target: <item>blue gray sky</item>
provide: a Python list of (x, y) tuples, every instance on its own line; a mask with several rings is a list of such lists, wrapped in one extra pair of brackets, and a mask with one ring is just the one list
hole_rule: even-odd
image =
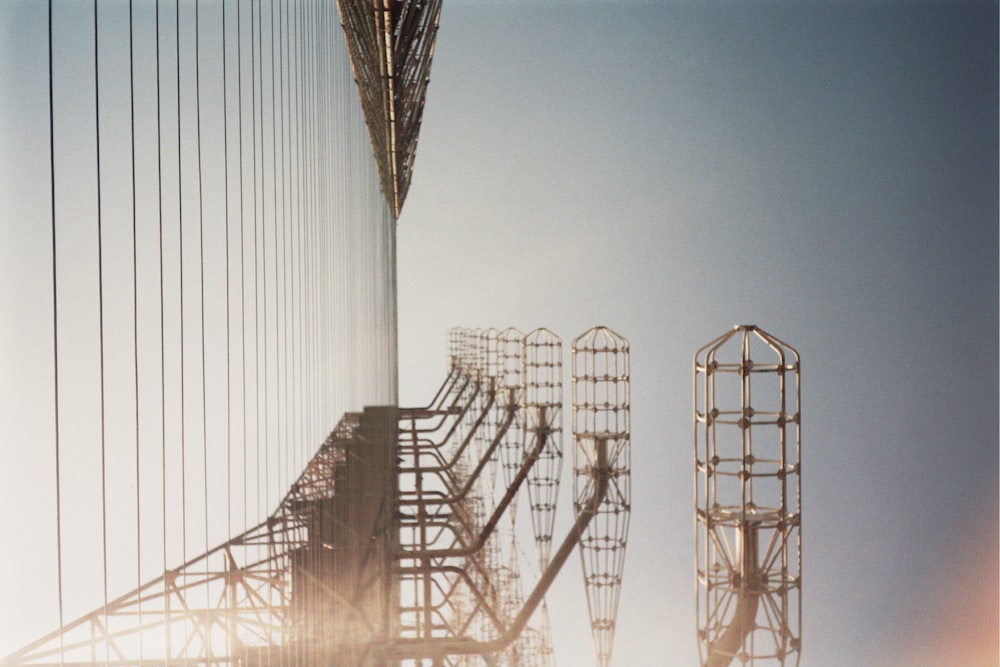
[[(841, 667), (902, 665), (984, 667), (997, 660), (998, 392), (997, 6), (988, 2), (455, 2), (445, 4), (413, 183), (398, 226), (401, 401), (422, 405), (445, 372), (445, 333), (448, 326), (549, 327), (568, 341), (594, 324), (607, 324), (632, 343), (633, 519), (615, 650), (615, 665), (684, 667), (696, 663), (691, 398), (691, 358), (696, 349), (737, 323), (755, 323), (797, 348), (803, 358), (803, 665)], [(573, 562), (551, 599), (560, 665), (592, 663), (580, 570)], [(569, 522), (569, 497), (559, 516)]]

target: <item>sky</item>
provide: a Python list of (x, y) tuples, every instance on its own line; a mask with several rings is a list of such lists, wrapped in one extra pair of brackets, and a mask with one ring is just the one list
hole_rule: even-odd
[[(998, 388), (997, 10), (995, 2), (453, 2), (444, 5), (413, 181), (398, 227), (401, 402), (421, 405), (444, 376), (447, 327), (549, 327), (567, 343), (594, 324), (607, 325), (631, 340), (633, 514), (614, 653), (614, 665), (679, 667), (696, 664), (691, 380), (693, 352), (735, 324), (756, 324), (798, 349), (802, 357), (803, 665), (838, 667), (984, 667), (997, 664)], [(582, 582), (574, 561), (550, 597), (559, 665), (593, 664)], [(572, 507), (565, 494), (558, 518), (567, 526)]]
[[(821, 667), (983, 667), (997, 665), (998, 535), (998, 12), (996, 3), (896, 1), (598, 2), (445, 0), (411, 189), (396, 228), (399, 341), (399, 398), (402, 405), (426, 405), (447, 373), (446, 334), (451, 326), (549, 328), (568, 343), (593, 325), (607, 325), (631, 341), (632, 518), (613, 664), (634, 667), (687, 667), (697, 663), (694, 566), (692, 358), (696, 349), (738, 324), (755, 324), (795, 347), (802, 357), (803, 665)], [(49, 258), (47, 180), (46, 75), (39, 5), (0, 2), (0, 136), (8, 147), (0, 161), (0, 248), (2, 287), (0, 518), (16, 546), (0, 556), (0, 654), (53, 627), (52, 526), (51, 472)], [(92, 237), (70, 223), (59, 231), (65, 248), (63, 318), (75, 325), (64, 345), (93, 351), (95, 291), (84, 266), (96, 256)], [(558, 665), (594, 664), (579, 566), (572, 558), (549, 596)], [(59, 144), (80, 162), (59, 162), (60, 173), (88, 173), (93, 129), (85, 107), (88, 60), (77, 57), (60, 76), (80, 98), (64, 98)], [(93, 383), (68, 381), (68, 392), (91, 393), (65, 406), (67, 423), (85, 431), (76, 476), (93, 480)], [(94, 565), (72, 548), (96, 530), (92, 505), (65, 504), (77, 523), (67, 529), (67, 578)], [(69, 9), (61, 15), (59, 53), (86, 52), (86, 38)], [(61, 206), (89, 224), (94, 193), (83, 184)], [(68, 593), (69, 617), (93, 608), (96, 582)], [(565, 531), (572, 517), (567, 473), (555, 532)], [(150, 215), (154, 175), (140, 174), (141, 215)], [(104, 113), (122, 120), (123, 88), (110, 87)], [(82, 354), (64, 373), (94, 374), (94, 355)], [(49, 602), (46, 610), (3, 603), (30, 594)], [(105, 145), (121, 148), (122, 123), (105, 125)], [(128, 403), (127, 374), (111, 377), (112, 391)], [(120, 246), (109, 258), (109, 272), (129, 269)], [(129, 312), (113, 305), (109, 317), (125, 328)], [(122, 43), (106, 61), (123, 74)], [(191, 100), (185, 98), (185, 141), (191, 141)], [(149, 93), (149, 61), (140, 59), (142, 89)], [(218, 277), (210, 282), (210, 303), (221, 304)], [(109, 287), (115, 299), (129, 297), (120, 280)], [(206, 427), (219, 428), (217, 417), (194, 412)], [(222, 202), (215, 191), (206, 202), (217, 215)], [(127, 338), (114, 338), (118, 355), (129, 350)], [(168, 333), (171, 355), (184, 334)], [(143, 329), (143, 347), (159, 339)], [(135, 489), (122, 488), (125, 510)], [(153, 150), (147, 133), (139, 152)]]

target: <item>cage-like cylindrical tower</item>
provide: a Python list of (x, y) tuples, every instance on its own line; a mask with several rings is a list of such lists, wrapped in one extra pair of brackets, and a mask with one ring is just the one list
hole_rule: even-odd
[(697, 601), (699, 647), (702, 667), (723, 667), (727, 665), (798, 665), (801, 645), (801, 567), (800, 420), (799, 355), (793, 348), (753, 325), (739, 325), (697, 351), (694, 361), (694, 391)]
[(544, 570), (549, 560), (562, 466), (562, 420), (563, 386), (562, 339), (546, 328), (538, 328), (527, 334), (523, 342), (522, 380), (525, 410), (526, 447), (529, 452), (540, 439), (546, 441), (528, 475), (528, 493), (539, 568)]
[(572, 351), (573, 426), (574, 452), (574, 507), (578, 516), (594, 493), (594, 486), (603, 479), (608, 485), (607, 492), (579, 544), (597, 658), (599, 667), (610, 665), (630, 518), (631, 499), (630, 484), (630, 361), (629, 343), (625, 338), (605, 327), (594, 327), (574, 340)]

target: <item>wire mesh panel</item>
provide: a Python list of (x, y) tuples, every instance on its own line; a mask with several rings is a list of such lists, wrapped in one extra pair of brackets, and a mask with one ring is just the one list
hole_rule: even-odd
[(524, 394), (523, 379), (523, 354), (524, 334), (513, 327), (502, 330), (498, 338), (497, 361), (500, 388), (498, 392), (497, 402), (500, 407), (497, 418), (502, 418), (502, 414), (512, 407), (517, 407), (514, 418), (504, 437), (499, 456), (505, 486), (509, 486), (513, 481), (515, 475), (523, 460), (525, 443), (524, 410), (520, 409)]
[(624, 338), (605, 327), (595, 327), (574, 340), (572, 352), (574, 466), (574, 497), (577, 514), (585, 510), (585, 500), (594, 496), (597, 482), (604, 479), (607, 487), (603, 500), (596, 510), (596, 515), (583, 535), (580, 546), (589, 609), (599, 666), (610, 665), (630, 516), (630, 405), (629, 344)]
[[(453, 357), (462, 379), (445, 380), (454, 389), (438, 393), (455, 399), (445, 410), (401, 409), (399, 522), (400, 634), (389, 650), (406, 665), (549, 667), (554, 664), (545, 594), (572, 552), (582, 544), (587, 590), (601, 665), (609, 664), (629, 513), (629, 454), (628, 343), (602, 327), (579, 339), (575, 357), (576, 405), (576, 519), (564, 540), (552, 551), (552, 519), (559, 480), (563, 404), (561, 339), (546, 328), (525, 335), (512, 327), (502, 331), (470, 329), (451, 333)], [(530, 488), (534, 535), (539, 545), (540, 571), (537, 578), (524, 576), (514, 516), (519, 491), (526, 482)], [(496, 458), (502, 463), (495, 488), (486, 485), (482, 479)], [(453, 426), (431, 426), (443, 415)], [(441, 439), (426, 438), (433, 430)]]
[(800, 446), (799, 355), (792, 347), (752, 325), (739, 325), (697, 351), (694, 362), (696, 505), (696, 539), (698, 635), (702, 666), (719, 667), (731, 664), (770, 665), (798, 665), (801, 642)]
[(540, 328), (529, 333), (523, 341), (523, 372), (527, 449), (532, 451), (536, 442), (544, 440), (536, 462), (528, 476), (528, 491), (539, 566), (544, 569), (549, 559), (562, 463), (562, 367), (562, 340), (548, 329)]

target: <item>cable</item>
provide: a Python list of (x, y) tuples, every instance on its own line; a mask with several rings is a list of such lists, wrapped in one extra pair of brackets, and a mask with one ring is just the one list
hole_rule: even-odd
[(288, 269), (288, 222), (287, 218), (288, 206), (286, 187), (288, 176), (285, 137), (285, 107), (287, 101), (285, 87), (285, 56), (286, 40), (284, 32), (286, 28), (282, 22), (282, 4), (279, 0), (278, 10), (279, 24), (279, 45), (280, 101), (281, 153), (282, 175), (281, 181), (282, 217), (281, 251), (282, 316), (282, 355), (284, 363), (284, 372), (282, 376), (282, 391), (284, 395), (284, 435), (281, 449), (285, 459), (285, 478), (279, 481), (279, 488), (287, 488), (291, 478), (291, 465), (289, 427), (289, 405), (288, 376), (289, 372), (288, 355), (289, 350), (288, 335), (289, 318), (288, 311), (289, 306), (287, 273)]
[(232, 418), (231, 395), (231, 327), (230, 280), (231, 276), (230, 263), (229, 173), (228, 144), (228, 127), (229, 123), (228, 106), (227, 45), (226, 30), (226, 1), (222, 0), (221, 6), (222, 16), (222, 78), (223, 100), (223, 129), (224, 187), (225, 260), (226, 290), (225, 288), (226, 314), (226, 498), (227, 536), (232, 536)]
[[(270, 94), (271, 106), (272, 206), (272, 230), (274, 242), (273, 254), (274, 258), (274, 353), (276, 384), (280, 386), (280, 340), (278, 332), (279, 306), (277, 238), (278, 218), (277, 183), (278, 179), (275, 98), (274, 42), (274, 0), (270, 1), (269, 7), (270, 47), (269, 51), (271, 76)], [(280, 397), (276, 387), (274, 399), (275, 409), (276, 433), (280, 435), (281, 422)], [(268, 450), (266, 479), (270, 482), (270, 429), (266, 429), (266, 441)], [(267, 356), (267, 338), (265, 329), (265, 392), (269, 389), (266, 360)], [(266, 271), (267, 263), (265, 254), (265, 328), (267, 323), (267, 275)], [(280, 444), (276, 455), (278, 480), (280, 485), (281, 473)], [(270, 413), (270, 407), (265, 393), (265, 418)], [(270, 508), (271, 496), (268, 490), (265, 509)], [(268, 243), (265, 239), (265, 250)]]
[[(161, 96), (160, 39), (160, 15), (159, 0), (155, 1), (155, 47), (156, 51), (157, 161), (157, 188), (159, 263), (160, 349), (161, 429), (161, 484), (162, 506), (162, 568), (166, 573), (168, 561), (167, 556), (168, 537), (167, 524), (167, 457), (166, 434), (166, 374), (165, 329), (164, 260), (162, 151)], [(171, 625), (169, 617), (169, 595), (166, 604), (167, 619), (164, 625), (164, 635), (166, 647), (171, 647)]]
[(241, 370), (242, 412), (242, 466), (243, 478), (242, 482), (243, 500), (243, 532), (249, 529), (248, 510), (248, 484), (247, 479), (248, 457), (246, 376), (247, 372), (246, 353), (246, 300), (245, 289), (246, 285), (245, 236), (245, 210), (243, 150), (244, 146), (243, 127), (242, 62), (242, 30), (241, 3), (237, 0), (237, 93), (239, 101), (238, 125), (239, 153), (240, 213), (240, 267), (241, 343), (242, 366)]
[(95, 123), (96, 167), (98, 260), (99, 344), (100, 389), (101, 496), (102, 532), (102, 562), (105, 644), (105, 664), (107, 664), (109, 649), (108, 597), (107, 504), (106, 437), (105, 355), (104, 350), (104, 304), (103, 281), (103, 249), (101, 167), (100, 112), (100, 85), (98, 1), (94, 0), (94, 55), (95, 77)]
[[(136, 458), (135, 475), (136, 527), (136, 587), (141, 587), (142, 578), (141, 521), (140, 428), (139, 397), (140, 399), (138, 340), (138, 276), (137, 231), (135, 124), (134, 50), (133, 1), (129, 0), (129, 79), (130, 103), (131, 165), (132, 232), (133, 324), (133, 356), (135, 403), (135, 454)], [(144, 656), (143, 633), (139, 633), (139, 647), (140, 661)], [(143, 615), (141, 598), (138, 602), (138, 623), (141, 628)]]
[(187, 480), (186, 467), (185, 354), (184, 335), (185, 331), (184, 320), (184, 270), (183, 215), (183, 177), (182, 142), (181, 84), (180, 35), (179, 0), (175, 0), (176, 56), (177, 116), (178, 187), (179, 285), (180, 373), (180, 427), (181, 479), (182, 549), (182, 562), (187, 562), (187, 517), (186, 512), (187, 502), (186, 485)]
[[(262, 473), (264, 477), (264, 497), (259, 518), (265, 517), (270, 499), (270, 475), (268, 470), (270, 463), (270, 401), (268, 363), (268, 270), (267, 250), (268, 246), (266, 238), (267, 204), (266, 196), (267, 186), (266, 143), (264, 127), (264, 87), (265, 79), (263, 55), (263, 19), (262, 10), (263, 0), (258, 6), (260, 28), (258, 35), (260, 66), (260, 106), (261, 158), (261, 218), (262, 283), (263, 321), (262, 325), (264, 342), (263, 359), (263, 384), (264, 396), (263, 419), (264, 454)], [(272, 164), (272, 178), (274, 177)]]
[[(200, 314), (202, 419), (203, 491), (205, 553), (209, 551), (208, 469), (207, 422), (208, 416), (207, 403), (205, 320), (204, 222), (203, 179), (201, 128), (200, 61), (200, 1), (195, 0), (195, 84), (196, 106), (196, 139), (198, 172), (199, 260)], [(208, 588), (206, 586), (206, 608), (211, 606)]]
[(262, 516), (261, 505), (261, 483), (260, 476), (262, 469), (260, 457), (260, 419), (261, 415), (260, 404), (260, 390), (259, 299), (258, 249), (259, 245), (257, 230), (257, 121), (256, 113), (257, 92), (257, 55), (254, 51), (254, 37), (256, 33), (254, 19), (253, 6), (251, 3), (251, 41), (252, 97), (253, 160), (254, 208), (254, 310), (255, 358), (255, 437), (256, 465), (255, 472), (257, 484), (255, 500), (256, 506), (255, 520)]
[[(50, 162), (50, 194), (51, 216), (53, 328), (53, 361), (54, 439), (56, 503), (56, 542), (58, 616), (60, 629), (64, 626), (63, 568), (62, 562), (61, 475), (59, 380), (58, 279), (57, 234), (55, 163), (53, 45), (53, 2), (49, 0), (47, 17), (48, 25), (49, 124)], [(59, 664), (63, 666), (64, 654), (64, 642), (63, 633), (59, 632)]]

